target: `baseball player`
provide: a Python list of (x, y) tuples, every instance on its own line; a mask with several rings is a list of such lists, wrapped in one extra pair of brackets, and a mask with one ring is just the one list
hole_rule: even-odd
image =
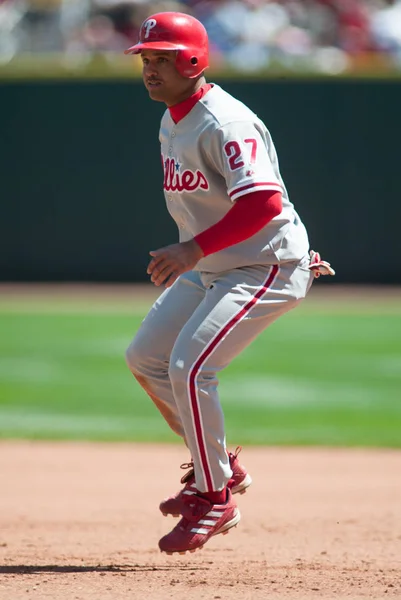
[(167, 105), (160, 127), (161, 159), (164, 175), (163, 186), (167, 207), (179, 230), (179, 242), (152, 251), (147, 271), (153, 284), (166, 288), (153, 305), (127, 351), (126, 358), (131, 372), (156, 405), (172, 430), (182, 437), (191, 455), (190, 471), (182, 478), (183, 490), (160, 503), (162, 514), (182, 515), (178, 524), (159, 541), (159, 548), (168, 554), (192, 552), (201, 547), (214, 535), (227, 532), (239, 522), (241, 516), (233, 494), (244, 492), (252, 480), (238, 458), (239, 449), (234, 453), (227, 452), (223, 414), (217, 390), (219, 373), (264, 330), (280, 316), (297, 306), (306, 295), (315, 276), (334, 273), (330, 265), (309, 249), (308, 234), (289, 197), (280, 173), (275, 147), (264, 123), (247, 107), (215, 84), (205, 82), (204, 72), (208, 66), (208, 37), (203, 25), (191, 16), (173, 11), (151, 15), (141, 26), (138, 43), (127, 50), (126, 54), (140, 54), (143, 65), (143, 80), (151, 98)]

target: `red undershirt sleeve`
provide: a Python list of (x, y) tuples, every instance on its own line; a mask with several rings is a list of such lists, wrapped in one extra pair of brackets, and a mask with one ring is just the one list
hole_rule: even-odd
[(244, 241), (257, 233), (282, 211), (282, 199), (281, 192), (271, 190), (265, 191), (254, 191), (239, 198), (225, 216), (218, 222), (194, 237), (195, 240), (201, 248), (205, 256), (218, 252), (226, 248)]

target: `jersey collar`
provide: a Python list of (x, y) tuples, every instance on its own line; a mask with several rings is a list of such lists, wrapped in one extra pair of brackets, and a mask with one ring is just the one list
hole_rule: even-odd
[(203, 85), (200, 89), (191, 96), (185, 100), (169, 108), (169, 110), (171, 117), (176, 124), (184, 118), (191, 110), (195, 105), (213, 86), (207, 83)]

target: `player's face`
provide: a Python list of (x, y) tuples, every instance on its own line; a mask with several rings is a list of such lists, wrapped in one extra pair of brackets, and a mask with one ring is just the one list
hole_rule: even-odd
[(177, 70), (175, 65), (176, 57), (176, 51), (142, 50), (141, 55), (143, 66), (143, 80), (152, 100), (164, 102), (168, 106), (172, 106), (184, 100), (193, 93), (195, 83), (194, 80), (183, 77)]

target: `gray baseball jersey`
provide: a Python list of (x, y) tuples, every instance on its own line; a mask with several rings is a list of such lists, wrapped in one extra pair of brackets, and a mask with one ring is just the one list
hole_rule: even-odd
[(314, 277), (309, 268), (307, 232), (289, 199), (279, 171), (277, 156), (269, 133), (264, 125), (252, 111), (215, 84), (182, 120), (175, 124), (167, 111), (162, 120), (160, 134), (164, 175), (164, 191), (168, 208), (179, 228), (181, 242), (185, 241), (216, 223), (230, 210), (232, 203), (253, 190), (281, 190), (284, 210), (258, 233), (247, 240), (202, 259), (194, 270), (184, 274), (159, 297), (142, 323), (126, 354), (127, 362), (132, 373), (154, 402), (171, 428), (184, 439), (194, 463), (196, 487), (203, 492), (223, 489), (232, 474), (226, 449), (224, 419), (218, 395), (218, 374), (265, 329), (279, 317), (296, 306), (306, 296)]
[(221, 272), (235, 267), (262, 264), (270, 265), (289, 260), (299, 260), (308, 252), (308, 238), (305, 228), (290, 201), (280, 173), (276, 151), (269, 132), (264, 124), (249, 108), (215, 84), (186, 116), (175, 125), (167, 109), (162, 119), (160, 131), (160, 138), (164, 175), (164, 191), (168, 210), (178, 226), (180, 241), (186, 241), (218, 222), (230, 209), (234, 201), (255, 190), (274, 190), (282, 192), (283, 210), (259, 232), (245, 241), (202, 259), (197, 266), (197, 270), (211, 272)]

